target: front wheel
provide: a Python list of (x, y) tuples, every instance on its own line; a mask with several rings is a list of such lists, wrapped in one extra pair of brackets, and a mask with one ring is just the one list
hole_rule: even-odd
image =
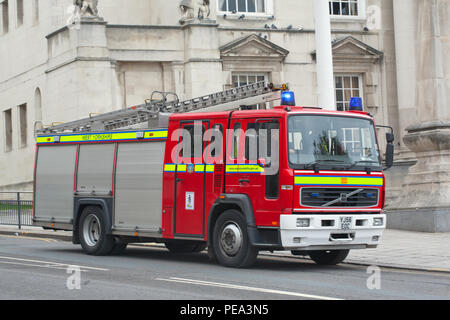
[(255, 263), (258, 255), (258, 250), (251, 245), (247, 231), (247, 225), (243, 216), (239, 211), (233, 210), (228, 210), (219, 216), (214, 227), (213, 240), (213, 246), (215, 257), (220, 264), (227, 267), (238, 267), (242, 268), (249, 267)]
[(348, 255), (350, 251), (351, 250), (326, 250), (324, 251), (310, 251), (309, 254), (310, 257), (316, 264), (321, 265), (336, 265), (344, 261)]

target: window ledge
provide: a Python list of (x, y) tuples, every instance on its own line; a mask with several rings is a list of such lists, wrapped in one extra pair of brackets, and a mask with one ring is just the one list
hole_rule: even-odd
[[(274, 16), (270, 14), (264, 13), (246, 13), (240, 12), (236, 13), (226, 12), (219, 12), (218, 11), (217, 16), (223, 18), (223, 19), (236, 20), (265, 20), (273, 20)], [(243, 19), (241, 16), (244, 15)]]
[(330, 16), (331, 23), (332, 22), (364, 22), (367, 20), (365, 16), (344, 16), (332, 15), (334, 16)]

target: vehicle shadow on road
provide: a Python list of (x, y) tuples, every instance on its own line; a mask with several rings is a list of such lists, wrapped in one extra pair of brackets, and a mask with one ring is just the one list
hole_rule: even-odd
[[(206, 251), (198, 253), (172, 253), (163, 247), (130, 246), (123, 252), (119, 254), (114, 254), (106, 256), (92, 256), (90, 260), (94, 263), (108, 262), (120, 260), (125, 260), (130, 259), (129, 263), (137, 262), (142, 263), (148, 261), (149, 265), (152, 261), (165, 262), (172, 262), (180, 264), (200, 264), (222, 268), (216, 261), (210, 259)], [(266, 253), (263, 253), (258, 256), (257, 262), (251, 267), (246, 269), (255, 270), (268, 270), (282, 272), (302, 271), (306, 272), (313, 271), (349, 270), (353, 267), (343, 264), (336, 266), (320, 266), (306, 258), (294, 257), (288, 256), (284, 257), (276, 256), (271, 256)], [(88, 257), (81, 248), (77, 247), (71, 248), (49, 248), (45, 250), (51, 252), (69, 253), (78, 256), (84, 256), (83, 261)]]

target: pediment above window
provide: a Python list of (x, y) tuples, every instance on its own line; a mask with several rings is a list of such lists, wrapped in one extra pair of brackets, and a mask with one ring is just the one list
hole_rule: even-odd
[(233, 41), (221, 47), (220, 50), (222, 59), (227, 60), (233, 59), (248, 60), (248, 59), (255, 60), (268, 60), (266, 59), (282, 62), (289, 53), (289, 51), (257, 35), (253, 34)]
[[(337, 39), (332, 42), (333, 60), (335, 62), (357, 62), (374, 63), (378, 63), (383, 57), (383, 52), (380, 51), (349, 35), (348, 37)], [(316, 58), (316, 53), (315, 50), (312, 54), (314, 61)]]

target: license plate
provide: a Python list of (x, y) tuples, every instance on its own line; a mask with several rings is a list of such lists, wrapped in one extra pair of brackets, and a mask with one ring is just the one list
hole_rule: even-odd
[(352, 217), (340, 217), (340, 224), (341, 230), (347, 230), (351, 229), (352, 223)]

